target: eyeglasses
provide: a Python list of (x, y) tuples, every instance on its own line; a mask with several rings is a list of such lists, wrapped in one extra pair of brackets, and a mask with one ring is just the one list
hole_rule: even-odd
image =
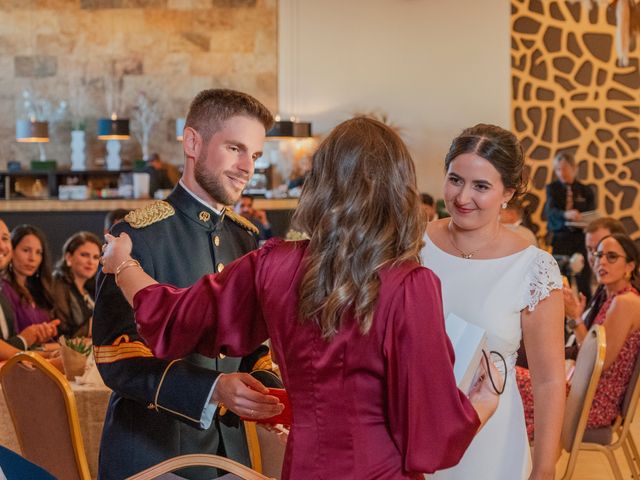
[(626, 262), (630, 260), (624, 255), (614, 252), (607, 252), (597, 251), (599, 252), (594, 252), (593, 255), (595, 259), (600, 260), (604, 257), (606, 258), (608, 263), (615, 263), (620, 257), (625, 258)]

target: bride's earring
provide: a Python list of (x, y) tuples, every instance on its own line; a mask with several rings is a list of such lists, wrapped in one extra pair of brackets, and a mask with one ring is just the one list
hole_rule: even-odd
[(506, 209), (507, 207), (507, 202), (503, 202), (501, 205), (502, 210), (503, 209)]

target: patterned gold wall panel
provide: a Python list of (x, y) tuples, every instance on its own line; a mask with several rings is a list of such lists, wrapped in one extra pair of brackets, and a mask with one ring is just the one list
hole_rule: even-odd
[(534, 222), (542, 233), (547, 230), (542, 215), (545, 196), (545, 185), (553, 179), (552, 159), (556, 152), (564, 150), (574, 153), (579, 167), (579, 179), (597, 190), (598, 209), (603, 213), (622, 220), (635, 239), (640, 238), (640, 154), (639, 150), (640, 102), (639, 49), (632, 50), (629, 67), (617, 66), (614, 42), (615, 34), (615, 12), (609, 7), (586, 8), (579, 2), (524, 0), (511, 0), (512, 42), (511, 49), (512, 71), (512, 128), (524, 145), (530, 169), (530, 189), (526, 199)]

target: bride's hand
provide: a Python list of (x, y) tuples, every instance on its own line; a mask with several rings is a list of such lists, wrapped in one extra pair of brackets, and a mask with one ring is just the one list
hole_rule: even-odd
[(491, 360), (489, 360), (489, 369), (493, 383), (491, 382), (484, 359), (481, 359), (481, 365), (482, 373), (479, 379), (472, 389), (469, 394), (469, 399), (476, 410), (481, 422), (481, 426), (485, 424), (493, 414), (497, 408), (499, 400), (499, 396), (492, 384), (499, 388), (503, 386), (504, 379), (502, 375), (497, 369)]
[(102, 247), (103, 254), (102, 255), (101, 261), (104, 273), (115, 273), (118, 266), (127, 260), (131, 259), (132, 243), (131, 238), (124, 232), (117, 237), (107, 233), (105, 236), (106, 243)]

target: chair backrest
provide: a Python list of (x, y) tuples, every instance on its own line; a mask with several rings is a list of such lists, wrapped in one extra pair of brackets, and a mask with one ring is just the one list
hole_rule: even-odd
[(595, 324), (588, 332), (580, 349), (572, 379), (571, 388), (567, 399), (562, 431), (561, 443), (563, 448), (570, 453), (571, 457), (575, 457), (585, 430), (589, 413), (602, 370), (606, 351), (606, 340), (604, 326)]
[(9, 412), (11, 416), (23, 456), (30, 461), (42, 467), (56, 477), (72, 480), (87, 480), (91, 478), (83, 443), (74, 395), (66, 378), (54, 367), (35, 353), (24, 352), (15, 355), (0, 369), (0, 382)]
[(166, 460), (141, 472), (130, 477), (126, 480), (152, 480), (159, 476), (182, 468), (194, 466), (206, 466), (218, 468), (233, 474), (242, 479), (249, 480), (272, 480), (267, 477), (245, 466), (234, 461), (220, 456), (204, 454), (190, 454), (176, 457)]
[[(245, 421), (244, 424), (249, 452), (253, 469), (271, 478), (280, 479), (286, 447), (280, 435), (275, 430), (268, 430), (258, 425), (254, 422)], [(273, 388), (284, 388), (282, 381), (278, 376), (271, 371), (265, 370), (255, 370), (250, 373), (265, 386)]]
[(281, 436), (274, 430), (269, 430), (258, 425), (254, 422), (245, 421), (244, 424), (250, 456), (251, 462), (253, 469), (271, 478), (280, 479), (285, 455), (286, 445)]

